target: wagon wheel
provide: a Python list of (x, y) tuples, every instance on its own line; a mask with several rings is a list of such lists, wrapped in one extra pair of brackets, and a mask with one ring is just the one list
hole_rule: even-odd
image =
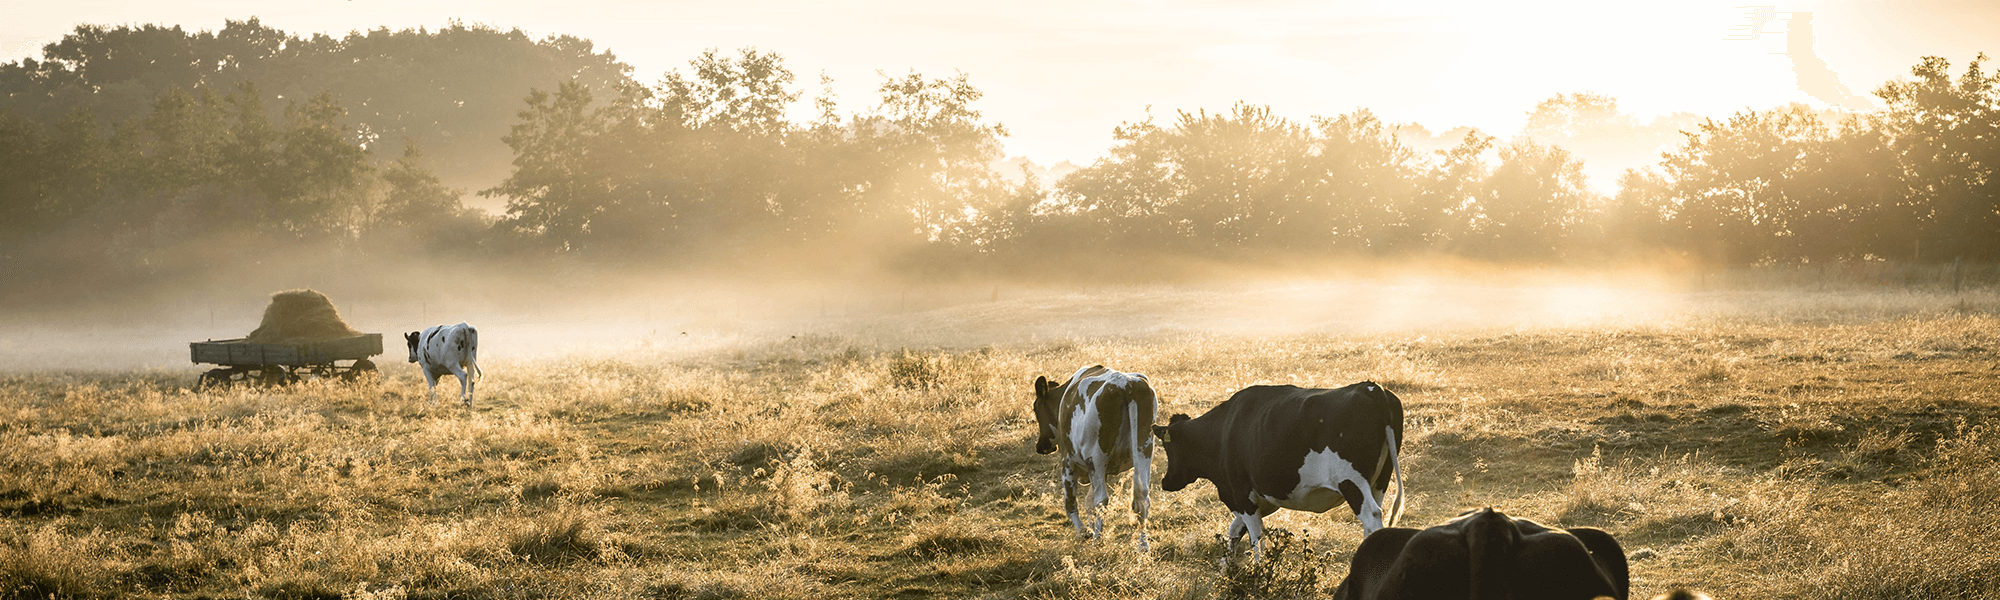
[(377, 372), (377, 367), (369, 360), (365, 358), (357, 360), (347, 369), (339, 374), (340, 379), (351, 382), (358, 380), (365, 374)]
[(301, 378), (284, 367), (275, 365), (267, 365), (260, 370), (257, 380), (260, 384), (267, 386), (281, 386), (298, 382)]
[(231, 377), (235, 370), (228, 368), (210, 369), (200, 375), (195, 386), (195, 392), (201, 392), (226, 388), (232, 383)]

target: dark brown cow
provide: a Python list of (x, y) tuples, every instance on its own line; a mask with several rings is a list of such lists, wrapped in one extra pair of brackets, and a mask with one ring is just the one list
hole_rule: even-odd
[[(1255, 386), (1242, 390), (1197, 419), (1176, 413), (1166, 426), (1155, 426), (1155, 435), (1163, 441), (1169, 463), (1161, 488), (1168, 492), (1179, 491), (1199, 478), (1212, 481), (1223, 504), (1236, 515), (1227, 530), (1230, 546), (1247, 533), (1258, 550), (1264, 517), (1282, 508), (1320, 513), (1344, 505), (1352, 509), (1367, 533), (1394, 523), (1402, 505), (1401, 471), (1397, 455), (1403, 435), (1403, 411), (1400, 398), (1370, 381), (1335, 389), (1313, 389), (1290, 386)], [(1396, 505), (1385, 517), (1382, 502), (1393, 476), (1399, 489)]]
[(1621, 547), (1609, 534), (1594, 528), (1554, 529), (1526, 519), (1515, 519), (1488, 508), (1468, 512), (1446, 523), (1426, 529), (1386, 528), (1368, 535), (1356, 550), (1349, 574), (1334, 594), (1337, 600), (1506, 600), (1526, 598), (1553, 600), (1591, 600), (1602, 597), (1627, 600), (1629, 591), (1628, 565)]

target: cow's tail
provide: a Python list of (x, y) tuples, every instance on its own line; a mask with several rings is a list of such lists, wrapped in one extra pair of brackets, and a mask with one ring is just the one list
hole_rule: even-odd
[(477, 359), (478, 339), (478, 333), (476, 329), (468, 324), (461, 323), (465, 332), (460, 342), (465, 346), (461, 349), (463, 355), (471, 365), (475, 381), (483, 381), (483, 370), (479, 367)]
[(1391, 527), (1395, 525), (1401, 514), (1406, 491), (1403, 485), (1402, 471), (1397, 453), (1398, 443), (1395, 430), (1392, 426), (1385, 426), (1385, 449), (1391, 465), (1395, 472), (1396, 498), (1393, 507), (1384, 523), (1384, 527)]

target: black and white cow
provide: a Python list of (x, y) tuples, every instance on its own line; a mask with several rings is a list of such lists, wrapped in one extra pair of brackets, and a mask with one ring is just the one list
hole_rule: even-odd
[(1515, 519), (1488, 508), (1468, 512), (1444, 524), (1426, 529), (1386, 528), (1367, 536), (1356, 550), (1349, 574), (1334, 594), (1337, 600), (1397, 600), (1538, 598), (1553, 600), (1589, 600), (1604, 597), (1627, 600), (1629, 591), (1628, 563), (1620, 545), (1609, 534), (1594, 528), (1554, 529), (1526, 519)]
[[(1166, 426), (1153, 427), (1165, 448), (1169, 465), (1161, 484), (1164, 491), (1177, 492), (1200, 478), (1212, 481), (1222, 502), (1236, 515), (1227, 530), (1231, 549), (1246, 532), (1259, 556), (1264, 517), (1282, 508), (1320, 513), (1346, 504), (1353, 510), (1366, 533), (1394, 524), (1402, 505), (1401, 472), (1398, 456), (1403, 430), (1403, 409), (1399, 397), (1370, 381), (1335, 389), (1313, 389), (1290, 386), (1255, 386), (1242, 390), (1197, 419), (1175, 413)], [(1396, 504), (1385, 517), (1382, 503), (1392, 477), (1398, 488)]]
[[(1045, 454), (1058, 452), (1066, 511), (1080, 537), (1100, 537), (1104, 526), (1100, 507), (1109, 501), (1110, 477), (1128, 470), (1132, 471), (1133, 498), (1131, 507), (1136, 516), (1136, 547), (1140, 553), (1148, 552), (1147, 532), (1153, 439), (1148, 433), (1157, 413), (1158, 399), (1144, 374), (1118, 372), (1099, 365), (1080, 369), (1060, 386), (1044, 377), (1036, 378), (1034, 410), (1040, 433), (1035, 451)], [(1086, 508), (1093, 520), (1088, 532), (1077, 505), (1077, 486), (1086, 480), (1091, 486)]]
[(448, 374), (457, 376), (461, 383), (461, 398), (466, 407), (471, 408), (476, 375), (484, 378), (476, 363), (478, 332), (472, 325), (462, 322), (455, 325), (432, 326), (420, 332), (412, 332), (405, 335), (409, 351), (409, 362), (418, 364), (429, 384), (429, 403), (434, 405), (436, 401), (435, 388), (440, 377)]

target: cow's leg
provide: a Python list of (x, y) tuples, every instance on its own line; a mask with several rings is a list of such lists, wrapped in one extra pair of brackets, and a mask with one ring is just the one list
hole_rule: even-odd
[(1263, 533), (1262, 514), (1253, 512), (1246, 514), (1241, 513), (1237, 514), (1237, 520), (1242, 523), (1244, 529), (1247, 533), (1252, 550), (1253, 560), (1261, 560), (1261, 540)]
[(466, 368), (457, 362), (451, 362), (450, 367), (454, 376), (458, 376), (458, 402), (466, 402), (466, 408), (472, 408), (472, 374), (466, 372)]
[(1352, 510), (1364, 529), (1364, 536), (1382, 528), (1384, 520), (1381, 505), (1378, 500), (1382, 496), (1374, 491), (1367, 480), (1358, 478), (1341, 479), (1337, 486), (1343, 497)]
[(428, 387), (428, 398), (427, 403), (434, 406), (436, 403), (436, 395), (435, 388), (437, 384), (438, 375), (427, 367), (421, 367), (427, 381)]
[(1132, 445), (1132, 475), (1133, 495), (1132, 506), (1136, 519), (1136, 545), (1138, 552), (1143, 554), (1150, 551), (1147, 536), (1150, 503), (1149, 499), (1151, 450), (1150, 441), (1146, 436), (1150, 426), (1139, 423), (1136, 404), (1128, 408), (1127, 424), (1133, 435), (1130, 441)]
[(1108, 465), (1111, 461), (1108, 455), (1102, 460), (1095, 461), (1091, 473), (1091, 495), (1086, 508), (1090, 512), (1092, 520), (1092, 537), (1099, 538), (1103, 537), (1103, 518), (1104, 508), (1108, 503), (1109, 491), (1110, 484), (1107, 471)]
[(1069, 517), (1077, 533), (1080, 538), (1087, 538), (1088, 534), (1079, 513), (1076, 496), (1076, 480), (1071, 469), (1066, 464), (1062, 474), (1062, 483), (1064, 494), (1066, 513)]
[(1226, 529), (1226, 544), (1225, 549), (1233, 556), (1235, 547), (1239, 540), (1244, 536), (1247, 531), (1247, 527), (1244, 514), (1232, 512), (1234, 517), (1229, 525)]

